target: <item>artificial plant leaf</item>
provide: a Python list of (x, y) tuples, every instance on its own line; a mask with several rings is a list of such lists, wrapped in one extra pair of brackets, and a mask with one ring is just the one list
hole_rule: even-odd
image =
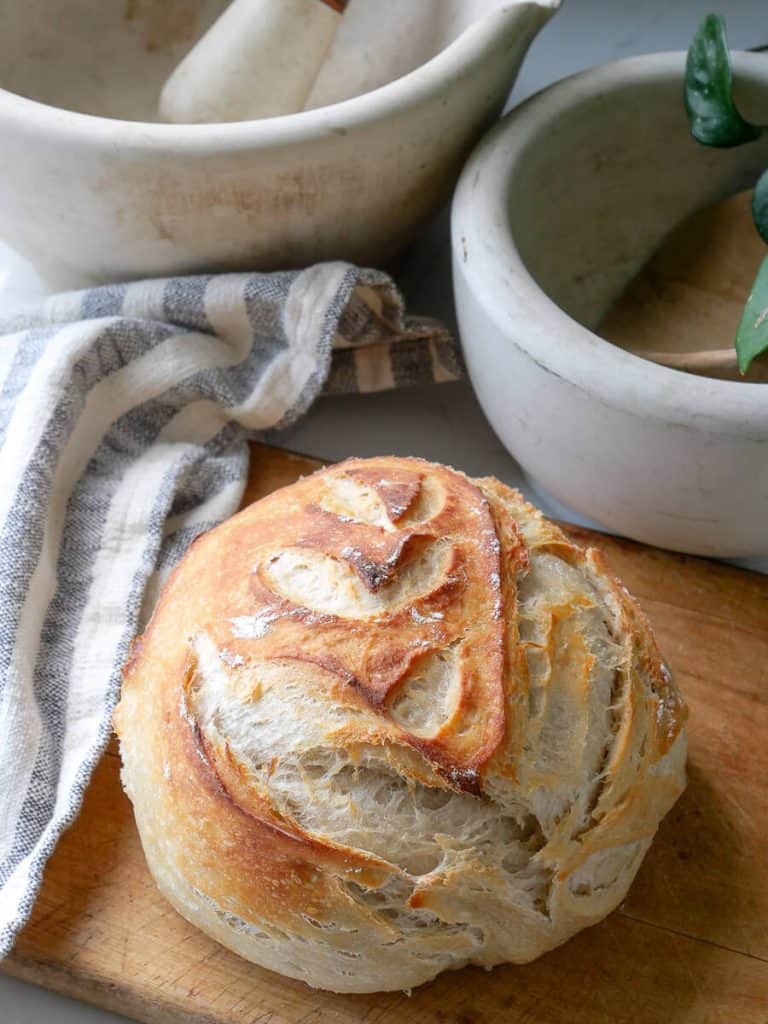
[(753, 219), (756, 227), (763, 240), (768, 244), (768, 171), (764, 171), (758, 180), (753, 191), (752, 208)]
[(735, 345), (740, 373), (745, 374), (756, 357), (768, 350), (768, 255), (761, 262), (737, 331)]
[(691, 134), (699, 142), (705, 145), (724, 148), (736, 146), (758, 139), (763, 129), (745, 120), (737, 110), (732, 94), (732, 71), (724, 20), (720, 15), (710, 14), (704, 18), (688, 51), (686, 66), (684, 96)]

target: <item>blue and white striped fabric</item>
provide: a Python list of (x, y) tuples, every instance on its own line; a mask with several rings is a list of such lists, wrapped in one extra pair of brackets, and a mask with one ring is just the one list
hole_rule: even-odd
[(459, 373), (453, 346), (437, 324), (405, 320), (399, 296), (386, 276), (333, 262), (295, 273), (190, 277), (95, 288), (48, 298), (34, 311), (0, 323), (0, 955), (6, 955), (31, 909), (45, 864), (60, 835), (77, 814), (90, 774), (110, 735), (112, 710), (119, 691), (121, 664), (161, 579), (197, 535), (237, 510), (247, 476), (248, 439), (262, 430), (292, 423), (321, 392), (367, 391), (429, 380), (454, 380)]

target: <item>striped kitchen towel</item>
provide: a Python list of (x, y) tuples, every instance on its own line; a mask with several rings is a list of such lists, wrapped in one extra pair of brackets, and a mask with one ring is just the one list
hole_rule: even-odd
[(427, 381), (452, 381), (460, 374), (453, 344), (437, 323), (406, 318), (396, 289), (385, 275), (335, 262), (292, 273), (187, 277), (100, 287), (51, 297), (32, 311), (0, 322), (0, 955), (6, 955), (32, 907), (45, 863), (63, 830), (76, 816), (91, 772), (110, 735), (112, 710), (118, 696), (121, 666), (157, 583), (195, 537), (235, 511), (242, 497), (248, 466), (247, 440), (265, 429), (291, 424), (320, 393), (367, 391)]

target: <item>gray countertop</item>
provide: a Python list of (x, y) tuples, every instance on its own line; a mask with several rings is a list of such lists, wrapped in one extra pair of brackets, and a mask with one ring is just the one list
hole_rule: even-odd
[[(467, 382), (365, 396), (320, 400), (300, 423), (288, 431), (269, 436), (274, 443), (329, 459), (386, 452), (421, 456), (453, 464), (472, 474), (493, 474), (510, 483), (521, 485), (520, 472), (485, 420)], [(700, 18), (715, 8), (727, 16), (731, 45), (744, 48), (768, 42), (768, 10), (763, 0), (675, 0), (565, 0), (564, 8), (544, 30), (529, 52), (511, 99), (515, 103), (561, 77), (591, 65), (626, 56), (660, 50), (685, 49)], [(401, 281), (411, 312), (441, 317), (453, 326), (447, 217), (443, 213), (404, 260)], [(0, 975), (0, 1024), (108, 1024), (122, 1019)], [(568, 517), (567, 511), (550, 506), (547, 511)]]

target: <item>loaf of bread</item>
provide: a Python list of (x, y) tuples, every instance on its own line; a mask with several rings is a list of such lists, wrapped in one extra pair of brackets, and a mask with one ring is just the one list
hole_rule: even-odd
[(583, 550), (507, 486), (418, 460), (391, 457), (350, 461), (316, 473), (252, 505), (194, 543), (166, 586), (146, 632), (133, 646), (115, 719), (124, 763), (123, 771), (149, 866), (161, 891), (183, 916), (221, 943), (253, 962), (327, 990), (354, 992), (412, 988), (453, 967), (529, 961), (608, 914), (623, 899), (660, 822), (684, 787), (685, 710), (643, 614), (594, 549)]

